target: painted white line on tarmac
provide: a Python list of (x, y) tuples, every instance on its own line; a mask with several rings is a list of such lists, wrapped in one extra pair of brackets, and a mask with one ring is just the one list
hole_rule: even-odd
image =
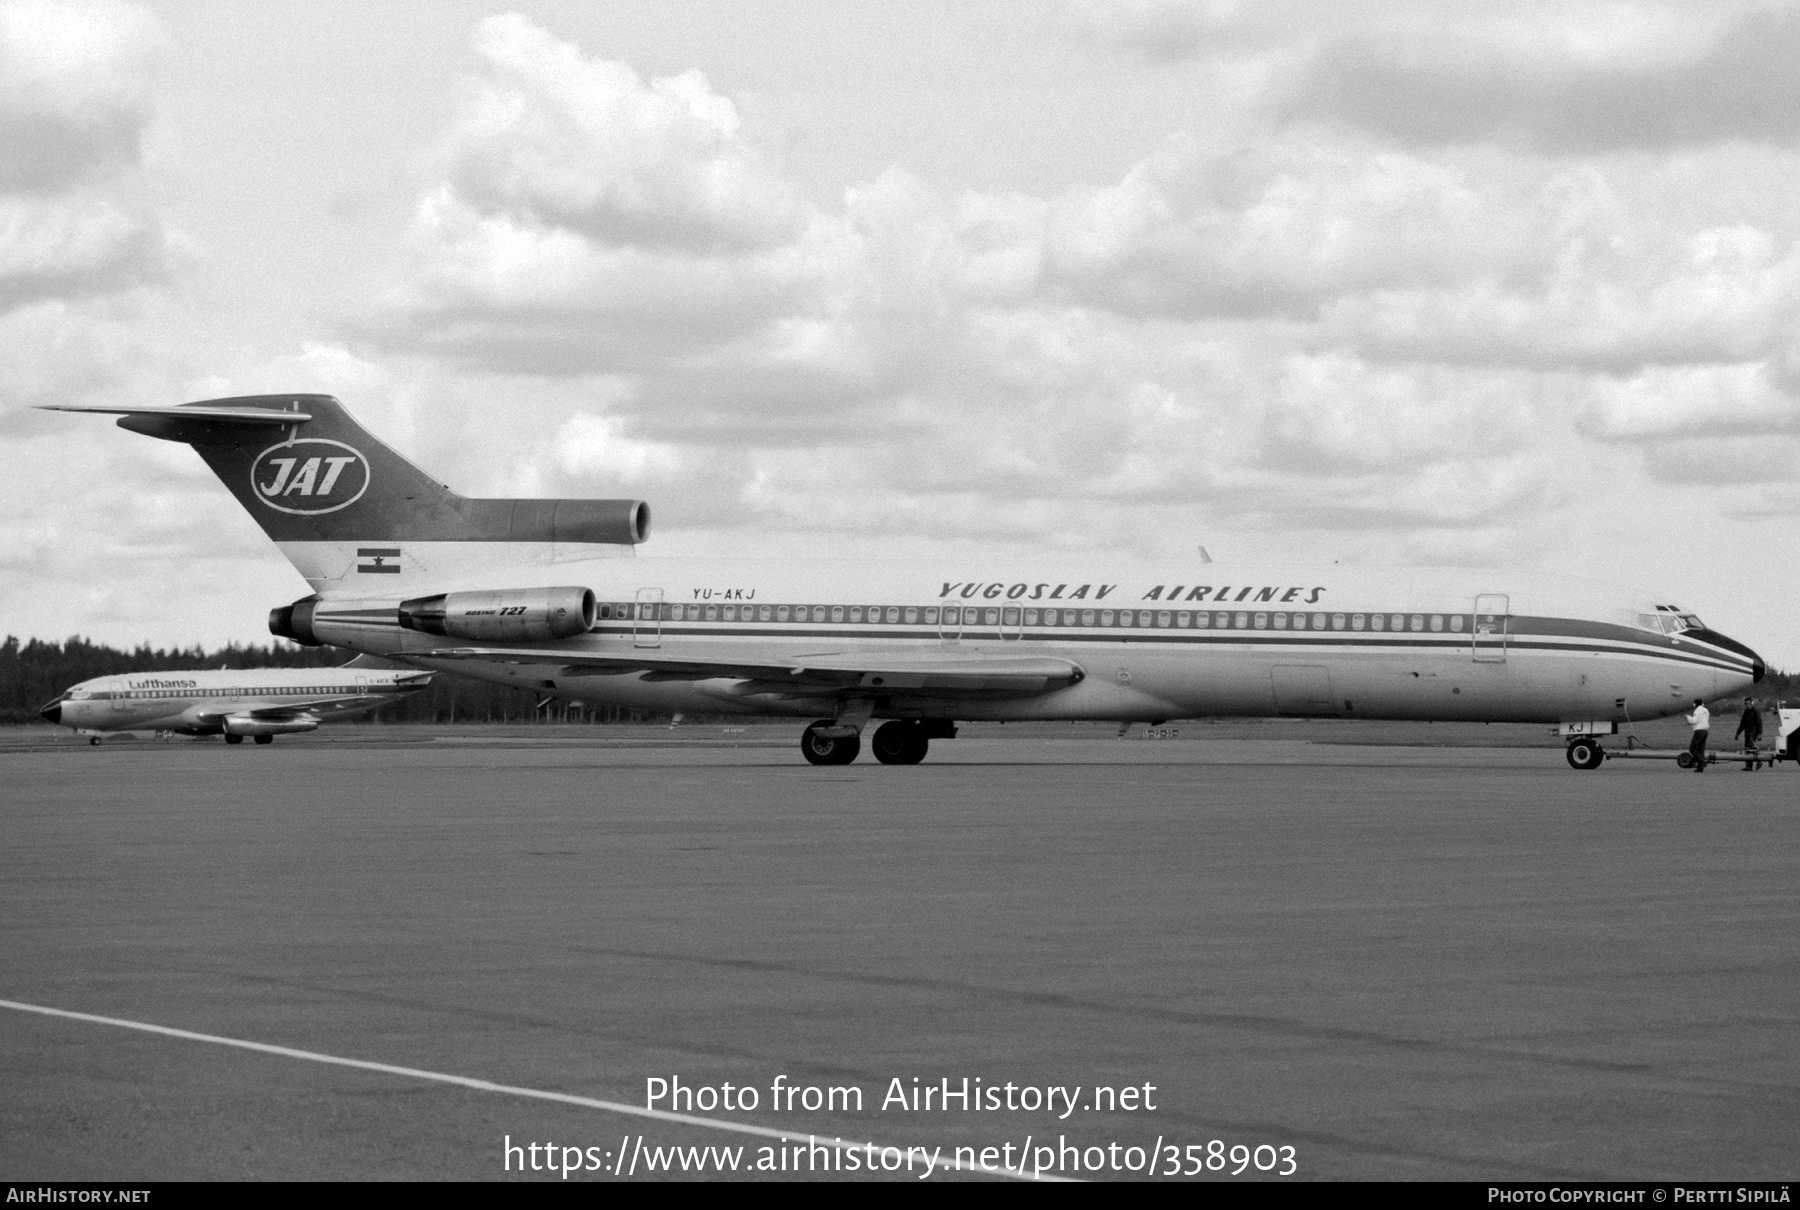
[[(0, 999), (0, 1008), (57, 1018), (103, 1025), (297, 1059), (458, 1086), (474, 1090), (559, 1103), (644, 1118), (783, 1141), (796, 1144), (809, 1143), (839, 1151), (853, 1151), (872, 1146), (877, 1153), (889, 1151), (909, 1152), (906, 1147), (883, 1147), (868, 1141), (854, 1142), (724, 1120), (688, 1115), (608, 1100), (501, 1084), (475, 1078), (197, 1032), (149, 1023)], [(1016, 1169), (1003, 1169), (925, 1156), (924, 1162), (936, 1168), (1024, 1180), (1065, 1182), (1071, 1178)]]

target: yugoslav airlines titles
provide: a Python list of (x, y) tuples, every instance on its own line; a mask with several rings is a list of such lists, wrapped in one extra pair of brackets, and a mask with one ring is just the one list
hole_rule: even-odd
[(121, 428), (192, 446), (311, 586), (308, 594), (271, 612), (273, 633), (556, 696), (665, 712), (783, 715), (808, 720), (800, 744), (809, 762), (837, 765), (857, 758), (867, 727), (880, 762), (914, 764), (963, 720), (1085, 719), (1119, 721), (1238, 715), (1545, 722), (1560, 724), (1575, 768), (1598, 768), (1607, 754), (1597, 738), (1625, 723), (1687, 710), (1692, 700), (1739, 693), (1765, 674), (1758, 656), (1661, 592), (1503, 570), (1425, 569), (1370, 570), (1196, 561), (1191, 567), (1045, 556), (969, 572), (943, 561), (690, 559), (635, 557), (649, 534), (649, 506), (633, 499), (468, 499), (444, 487), (364, 430), (334, 397), (289, 393), (153, 407), (70, 406), (62, 410), (121, 413)]
[[(1200, 585), (1190, 586), (1178, 583), (1171, 585), (1156, 584), (1142, 594), (1142, 601), (1239, 602), (1317, 603), (1326, 591), (1326, 586), (1252, 586), (1244, 587)], [(1078, 600), (1087, 599), (1102, 600), (1119, 588), (1117, 584), (1048, 584), (1048, 582), (944, 582), (939, 593), (940, 598), (1028, 600)]]

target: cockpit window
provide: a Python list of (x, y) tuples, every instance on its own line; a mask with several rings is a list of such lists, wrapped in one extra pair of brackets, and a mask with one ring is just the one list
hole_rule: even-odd
[(1658, 612), (1637, 614), (1638, 625), (1642, 628), (1671, 635), (1678, 634), (1686, 630), (1705, 628), (1698, 615), (1677, 613), (1672, 607), (1658, 607)]

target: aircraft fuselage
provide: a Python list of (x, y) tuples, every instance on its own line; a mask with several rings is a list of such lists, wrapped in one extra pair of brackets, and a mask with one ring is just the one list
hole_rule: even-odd
[[(317, 602), (312, 627), (322, 641), (586, 702), (667, 711), (830, 715), (848, 690), (867, 700), (875, 718), (1156, 720), (1200, 716), (1292, 716), (1535, 722), (1644, 720), (1688, 709), (1693, 699), (1738, 692), (1763, 675), (1755, 654), (1656, 597), (1582, 580), (1441, 569), (1361, 570), (1201, 565), (1186, 568), (1061, 562), (975, 571), (901, 562), (794, 562), (628, 558), (483, 570), (473, 585), (586, 583), (600, 602), (592, 631), (551, 642), (493, 645), (421, 633), (395, 621), (402, 596), (362, 597), (357, 579)], [(769, 677), (600, 668), (579, 661), (611, 655), (673, 665), (804, 665), (842, 653), (870, 662), (988, 657), (1061, 659), (1080, 671), (1072, 682), (1033, 693), (934, 690), (892, 675), (821, 693)], [(421, 584), (415, 579), (404, 594), (458, 590), (456, 581)]]

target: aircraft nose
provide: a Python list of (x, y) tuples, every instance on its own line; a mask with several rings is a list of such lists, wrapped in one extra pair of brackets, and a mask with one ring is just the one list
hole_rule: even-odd
[(60, 724), (63, 698), (59, 697), (40, 710), (40, 715), (53, 724)]
[(1697, 629), (1684, 632), (1684, 637), (1692, 637), (1745, 659), (1750, 662), (1749, 675), (1752, 683), (1758, 683), (1765, 679), (1767, 668), (1765, 661), (1746, 645), (1718, 632), (1707, 629)]

